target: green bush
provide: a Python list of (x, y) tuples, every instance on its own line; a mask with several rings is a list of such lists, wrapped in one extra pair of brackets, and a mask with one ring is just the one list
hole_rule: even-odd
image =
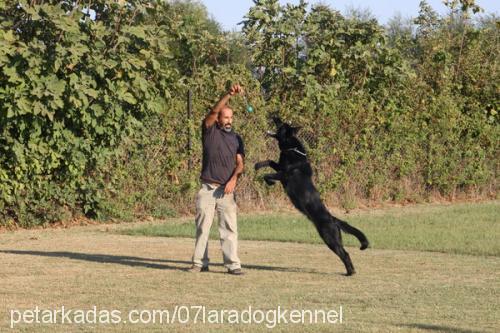
[(113, 1), (92, 2), (99, 15), (94, 20), (83, 13), (84, 4), (62, 1), (35, 2), (1, 1), (0, 6), (1, 31), (0, 64), (0, 174), (3, 178), (0, 196), (3, 219), (13, 219), (24, 225), (67, 218), (62, 212), (81, 212), (94, 217), (99, 213), (100, 193), (106, 181), (95, 172), (112, 157), (123, 136), (134, 131), (148, 115), (164, 110), (172, 88), (175, 70), (169, 64), (167, 36), (163, 28), (147, 20), (148, 12), (158, 5), (144, 1), (136, 1), (125, 7)]
[[(278, 157), (277, 145), (263, 136), (270, 127), (269, 116), (277, 112), (287, 121), (302, 125), (300, 136), (306, 145), (315, 174), (315, 182), (324, 197), (350, 210), (361, 201), (419, 202), (438, 194), (452, 199), (460, 194), (496, 196), (499, 141), (498, 92), (499, 74), (495, 67), (498, 56), (498, 18), (487, 15), (474, 23), (469, 12), (478, 10), (473, 1), (449, 1), (450, 13), (441, 17), (422, 1), (415, 29), (392, 22), (389, 30), (367, 16), (347, 17), (325, 5), (315, 5), (308, 11), (306, 2), (281, 6), (277, 0), (258, 0), (246, 15), (242, 33), (224, 33), (198, 1), (94, 1), (88, 4), (64, 1), (0, 1), (0, 224), (33, 225), (68, 219), (81, 213), (96, 218), (129, 220), (149, 216), (161, 218), (192, 212), (201, 164), (201, 120), (231, 82), (242, 83), (256, 112), (246, 113), (244, 98), (234, 97), (230, 102), (235, 111), (235, 127), (246, 143), (246, 170), (238, 188), (239, 203), (261, 207), (284, 195), (280, 187), (267, 188), (251, 166), (258, 160)], [(187, 114), (187, 91), (192, 93), (192, 115)]]

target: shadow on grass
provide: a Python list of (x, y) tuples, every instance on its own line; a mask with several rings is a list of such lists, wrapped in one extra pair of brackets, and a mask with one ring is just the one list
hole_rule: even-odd
[[(16, 254), (21, 255), (28, 255), (50, 257), (55, 257), (102, 263), (110, 263), (130, 266), (135, 267), (141, 267), (157, 269), (177, 270), (184, 271), (191, 267), (192, 262), (179, 260), (167, 259), (157, 259), (129, 256), (125, 256), (101, 254), (96, 254), (80, 253), (64, 251), (54, 251), (50, 252), (40, 251), (14, 250), (0, 250), (0, 253)], [(247, 264), (241, 266), (244, 268), (258, 270), (284, 272), (317, 274), (328, 275), (328, 273), (320, 272), (313, 270), (299, 268), (259, 265)], [(210, 266), (223, 266), (223, 263), (211, 263)], [(173, 264), (187, 265), (187, 267), (168, 265)]]
[(483, 331), (472, 330), (446, 326), (430, 324), (417, 323), (413, 323), (411, 324), (403, 324), (398, 326), (401, 326), (425, 330), (442, 332), (449, 333), (483, 333)]

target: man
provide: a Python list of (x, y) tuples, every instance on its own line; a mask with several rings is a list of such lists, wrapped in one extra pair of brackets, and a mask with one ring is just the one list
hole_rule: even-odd
[(244, 146), (241, 137), (232, 130), (233, 111), (227, 104), (231, 97), (242, 92), (242, 88), (238, 85), (233, 85), (228, 92), (219, 101), (203, 121), (202, 130), (203, 156), (201, 178), (202, 186), (196, 198), (196, 239), (194, 253), (192, 259), (193, 263), (190, 272), (199, 272), (208, 271), (209, 260), (208, 255), (208, 243), (209, 233), (216, 211), (218, 215), (220, 240), (223, 254), (224, 266), (228, 269), (228, 273), (235, 275), (242, 275), (240, 260), (237, 253), (237, 207), (234, 196), (234, 192), (238, 177), (243, 171)]

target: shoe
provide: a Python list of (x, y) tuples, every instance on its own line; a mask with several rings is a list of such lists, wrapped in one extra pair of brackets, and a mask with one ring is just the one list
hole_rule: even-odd
[(244, 275), (244, 272), (239, 268), (235, 269), (232, 269), (234, 270), (228, 269), (228, 274), (235, 275)]
[(186, 271), (193, 273), (205, 272), (208, 272), (209, 270), (208, 266), (204, 266), (202, 267), (194, 265)]

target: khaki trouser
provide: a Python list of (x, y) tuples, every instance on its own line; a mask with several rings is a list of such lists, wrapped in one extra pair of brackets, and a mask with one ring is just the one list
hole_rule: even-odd
[(219, 228), (220, 240), (223, 256), (224, 266), (229, 269), (233, 270), (241, 267), (240, 261), (237, 254), (238, 237), (237, 230), (237, 207), (234, 196), (234, 192), (230, 194), (224, 194), (224, 186), (219, 186), (206, 183), (202, 183), (202, 186), (197, 195), (196, 202), (196, 216), (195, 220), (196, 226), (196, 237), (195, 248), (192, 260), (194, 265), (203, 267), (208, 266), (209, 262), (208, 253), (208, 242), (210, 229), (216, 212), (219, 220)]

